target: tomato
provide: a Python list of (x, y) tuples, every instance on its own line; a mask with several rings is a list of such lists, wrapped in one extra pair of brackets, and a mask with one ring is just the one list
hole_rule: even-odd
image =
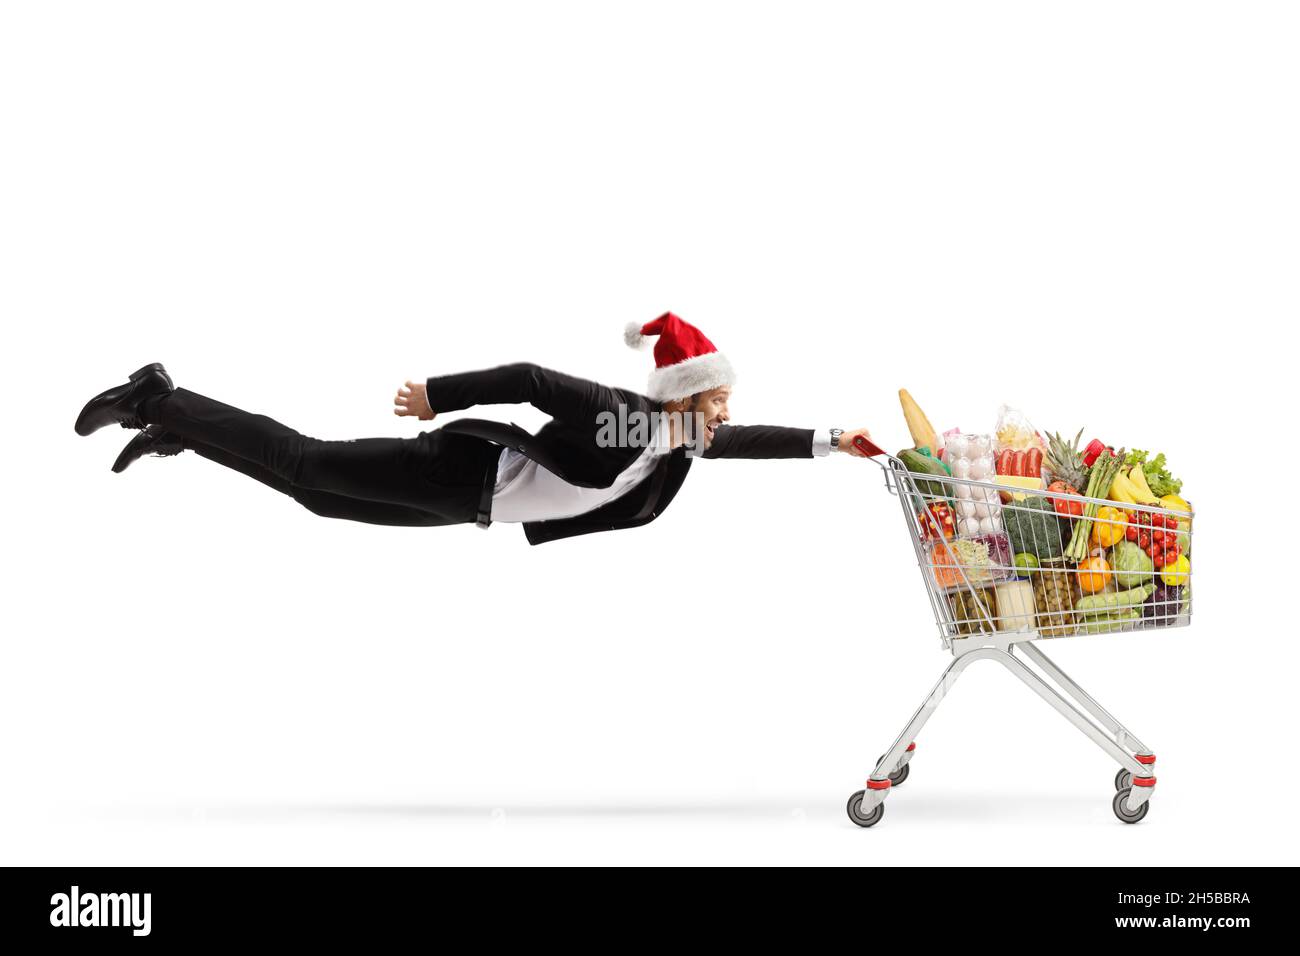
[[(1062, 516), (1081, 516), (1083, 512), (1083, 503), (1079, 501), (1072, 501), (1067, 499), (1055, 497), (1051, 499), (1056, 512)], [(1079, 495), (1078, 490), (1065, 482), (1060, 480), (1055, 480), (1048, 486), (1048, 491), (1055, 494), (1070, 495)]]
[(1125, 530), (1125, 536), (1128, 541), (1132, 542), (1136, 542), (1140, 536), (1137, 528), (1130, 525)]
[(1163, 530), (1154, 530), (1151, 534), (1152, 540), (1163, 545), (1166, 537), (1166, 532)]
[(1166, 560), (1165, 556), (1161, 553), (1157, 552), (1152, 558), (1153, 563), (1155, 570), (1160, 570), (1165, 566)]
[(1149, 555), (1150, 551), (1151, 540), (1150, 533), (1146, 531), (1140, 531), (1139, 544)]
[(1148, 544), (1148, 545), (1143, 546), (1143, 549), (1148, 556), (1154, 557), (1155, 550), (1153, 545)]
[(1173, 543), (1168, 545), (1164, 552), (1164, 557), (1167, 564), (1177, 560), (1180, 555), (1181, 551), (1177, 544)]

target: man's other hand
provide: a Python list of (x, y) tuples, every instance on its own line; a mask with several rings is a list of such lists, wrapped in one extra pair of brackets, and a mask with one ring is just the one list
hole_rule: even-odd
[(425, 385), (408, 381), (399, 389), (395, 398), (394, 414), (404, 417), (413, 416), (422, 421), (429, 421), (435, 419), (435, 414), (428, 403)]
[(871, 438), (869, 430), (864, 428), (852, 430), (846, 430), (840, 437), (838, 446), (839, 450), (856, 457), (869, 457), (854, 445), (854, 439), (858, 436), (863, 436), (869, 439)]

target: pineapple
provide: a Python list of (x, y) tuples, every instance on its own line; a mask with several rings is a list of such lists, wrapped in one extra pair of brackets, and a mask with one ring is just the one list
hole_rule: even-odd
[(1082, 427), (1072, 442), (1067, 442), (1055, 433), (1050, 436), (1048, 449), (1045, 457), (1048, 468), (1055, 478), (1063, 481), (1080, 491), (1087, 486), (1089, 468), (1085, 466), (1082, 455), (1079, 450), (1079, 442), (1083, 433)]

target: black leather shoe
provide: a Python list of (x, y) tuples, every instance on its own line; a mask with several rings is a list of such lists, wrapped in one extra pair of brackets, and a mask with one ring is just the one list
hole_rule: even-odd
[(121, 451), (112, 467), (113, 473), (120, 473), (136, 460), (147, 454), (159, 456), (173, 456), (185, 450), (183, 439), (179, 436), (166, 432), (162, 426), (150, 425), (134, 437)]
[(78, 417), (74, 428), (79, 436), (87, 436), (102, 427), (116, 422), (127, 428), (143, 428), (145, 423), (140, 420), (138, 412), (140, 403), (150, 397), (171, 392), (174, 388), (172, 380), (161, 363), (152, 363), (131, 374), (127, 383), (107, 390), (92, 398), (85, 406)]

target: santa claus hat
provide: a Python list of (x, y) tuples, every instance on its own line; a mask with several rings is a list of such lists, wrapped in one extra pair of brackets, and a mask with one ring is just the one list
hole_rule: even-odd
[(669, 311), (647, 324), (629, 323), (625, 330), (625, 341), (631, 348), (647, 348), (651, 337), (658, 336), (654, 349), (656, 367), (650, 376), (646, 395), (659, 402), (685, 398), (700, 392), (735, 383), (735, 374), (727, 359), (700, 330)]

